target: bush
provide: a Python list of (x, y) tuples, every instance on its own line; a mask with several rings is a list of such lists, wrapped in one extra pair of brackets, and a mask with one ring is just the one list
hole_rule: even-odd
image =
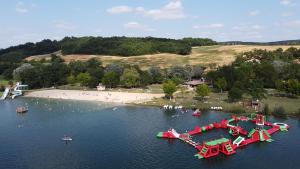
[(246, 112), (244, 108), (243, 110), (243, 107), (239, 106), (231, 106), (233, 107), (229, 107), (226, 111), (227, 111), (234, 114), (242, 114)]
[(264, 115), (269, 115), (270, 113), (269, 105), (267, 103), (266, 105), (265, 103), (264, 108), (262, 112)]
[(89, 83), (91, 79), (91, 77), (89, 73), (80, 73), (76, 78), (78, 82), (79, 82), (81, 86), (88, 86)]
[(163, 83), (163, 90), (165, 94), (166, 97), (168, 98), (172, 98), (173, 96), (173, 94), (176, 90), (176, 84), (172, 81), (169, 80)]
[(3, 92), (5, 90), (5, 86), (2, 84), (0, 84), (0, 92)]
[(211, 92), (209, 87), (205, 84), (200, 84), (202, 85), (198, 85), (196, 89), (197, 97), (200, 97), (201, 101), (205, 96), (209, 96), (210, 92)]
[(73, 86), (76, 82), (76, 77), (73, 75), (71, 75), (67, 77), (67, 82), (71, 85)]
[(183, 80), (177, 77), (173, 77), (170, 79), (174, 84), (175, 82), (176, 86), (183, 83)]
[(286, 118), (287, 116), (286, 112), (282, 106), (278, 107), (275, 107), (272, 113), (273, 116), (275, 117), (282, 118)]
[(102, 79), (102, 84), (106, 86), (105, 87), (113, 88), (118, 86), (120, 82), (120, 78), (117, 73), (113, 71), (110, 71), (105, 73), (103, 78)]
[(298, 115), (296, 116), (300, 118), (300, 109), (299, 107), (297, 114), (295, 115)]
[(125, 87), (130, 88), (135, 87), (139, 87), (141, 83), (140, 80), (140, 76), (136, 69), (134, 68), (129, 68), (125, 69), (121, 77), (120, 76), (121, 82)]
[(234, 87), (230, 89), (228, 93), (228, 97), (230, 101), (236, 101), (241, 99), (243, 94), (243, 91), (240, 89), (236, 87)]

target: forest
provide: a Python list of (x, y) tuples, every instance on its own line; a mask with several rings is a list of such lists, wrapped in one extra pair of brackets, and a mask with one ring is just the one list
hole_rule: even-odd
[(10, 47), (5, 49), (0, 49), (0, 75), (4, 76), (7, 79), (11, 79), (13, 70), (17, 68), (23, 61), (26, 58), (33, 55), (38, 55), (49, 54), (60, 50), (63, 54), (84, 54), (115, 55), (124, 57), (148, 54), (165, 53), (171, 53), (183, 55), (186, 55), (190, 53), (193, 46), (197, 46), (214, 45), (218, 43), (210, 39), (202, 38), (186, 38), (177, 40), (173, 39), (160, 38), (148, 37), (144, 38), (124, 37), (66, 37), (59, 41), (46, 39), (36, 43), (27, 43), (15, 46)]

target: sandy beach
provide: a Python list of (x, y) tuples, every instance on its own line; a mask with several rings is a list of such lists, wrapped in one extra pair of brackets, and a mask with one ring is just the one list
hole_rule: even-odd
[(140, 103), (152, 100), (152, 99), (161, 97), (164, 95), (162, 94), (140, 93), (115, 92), (105, 91), (91, 91), (69, 90), (58, 90), (54, 89), (56, 90), (48, 90), (34, 91), (26, 93), (24, 97), (48, 98), (59, 99), (77, 100), (92, 101), (108, 102), (115, 103)]

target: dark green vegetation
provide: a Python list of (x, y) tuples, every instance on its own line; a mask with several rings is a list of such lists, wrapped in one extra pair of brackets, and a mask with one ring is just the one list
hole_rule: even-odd
[(46, 88), (54, 86), (68, 85), (95, 88), (100, 82), (108, 88), (122, 87), (127, 88), (145, 87), (151, 84), (160, 84), (165, 81), (171, 79), (175, 86), (180, 84), (187, 80), (194, 78), (201, 77), (204, 69), (200, 66), (187, 66), (183, 67), (179, 66), (175, 66), (168, 69), (161, 69), (154, 66), (147, 70), (141, 70), (138, 65), (118, 64), (111, 64), (104, 67), (99, 59), (93, 58), (86, 62), (80, 61), (71, 61), (68, 65), (58, 56), (53, 54), (50, 61), (44, 61), (40, 62), (32, 61), (28, 63), (24, 63), (20, 66), (13, 70), (12, 77), (17, 81), (21, 81), (29, 85), (31, 89), (42, 88)]
[(251, 96), (254, 99), (262, 99), (266, 97), (266, 88), (275, 88), (281, 91), (285, 91), (282, 95), (291, 97), (295, 97), (300, 94), (300, 65), (298, 62), (300, 58), (300, 50), (295, 48), (290, 48), (285, 51), (278, 49), (274, 51), (258, 50), (243, 53), (237, 56), (237, 58), (231, 65), (220, 67), (216, 71), (212, 71), (207, 74), (207, 78), (212, 81), (213, 85), (219, 89), (228, 90), (229, 92), (229, 100), (234, 101), (241, 99), (245, 95)]
[(102, 55), (125, 56), (132, 56), (148, 54), (165, 53), (171, 53), (185, 55), (191, 53), (191, 44), (187, 43), (182, 40), (167, 39), (159, 38), (154, 38), (150, 37), (146, 38), (138, 38), (116, 37), (109, 38), (97, 37), (93, 37), (77, 38), (74, 37), (70, 38), (66, 38), (61, 41), (61, 48), (63, 54), (93, 54)]
[(134, 56), (147, 54), (168, 53), (178, 54), (182, 55), (186, 55), (190, 53), (192, 46), (197, 45), (213, 45), (217, 43), (209, 39), (194, 38), (186, 38), (182, 40), (149, 37), (145, 38), (114, 37), (107, 38), (101, 37), (83, 37), (79, 38), (73, 37), (67, 37), (59, 41), (44, 40), (36, 43), (28, 43), (3, 49), (0, 49), (0, 75), (3, 75), (7, 79), (11, 79), (13, 70), (20, 66), (24, 59), (30, 56), (35, 55), (40, 55), (52, 53), (60, 50), (64, 54), (81, 54), (106, 55), (129, 56)]
[(169, 80), (163, 83), (163, 90), (167, 98), (173, 98), (173, 93), (177, 90), (176, 85), (172, 80)]
[(196, 94), (196, 96), (200, 98), (202, 100), (205, 98), (203, 97), (209, 96), (210, 92), (211, 92), (209, 87), (205, 84), (200, 84), (202, 85), (198, 85), (196, 89), (197, 96)]
[(59, 41), (44, 40), (36, 43), (28, 43), (3, 49), (0, 49), (0, 62), (20, 62), (25, 58), (34, 55), (39, 55), (52, 53), (62, 49), (62, 54), (92, 54), (107, 55), (128, 56), (132, 56), (148, 54), (165, 53), (171, 53), (185, 55), (191, 53), (191, 47), (194, 46), (215, 45), (217, 43), (211, 39), (191, 38), (185, 38), (181, 40), (148, 37), (144, 38), (116, 37), (79, 37), (81, 38), (73, 37), (67, 37)]

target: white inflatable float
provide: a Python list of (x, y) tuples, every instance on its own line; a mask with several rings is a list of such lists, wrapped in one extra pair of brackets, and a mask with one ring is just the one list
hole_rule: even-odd
[(223, 110), (223, 108), (221, 107), (211, 107), (211, 110)]

